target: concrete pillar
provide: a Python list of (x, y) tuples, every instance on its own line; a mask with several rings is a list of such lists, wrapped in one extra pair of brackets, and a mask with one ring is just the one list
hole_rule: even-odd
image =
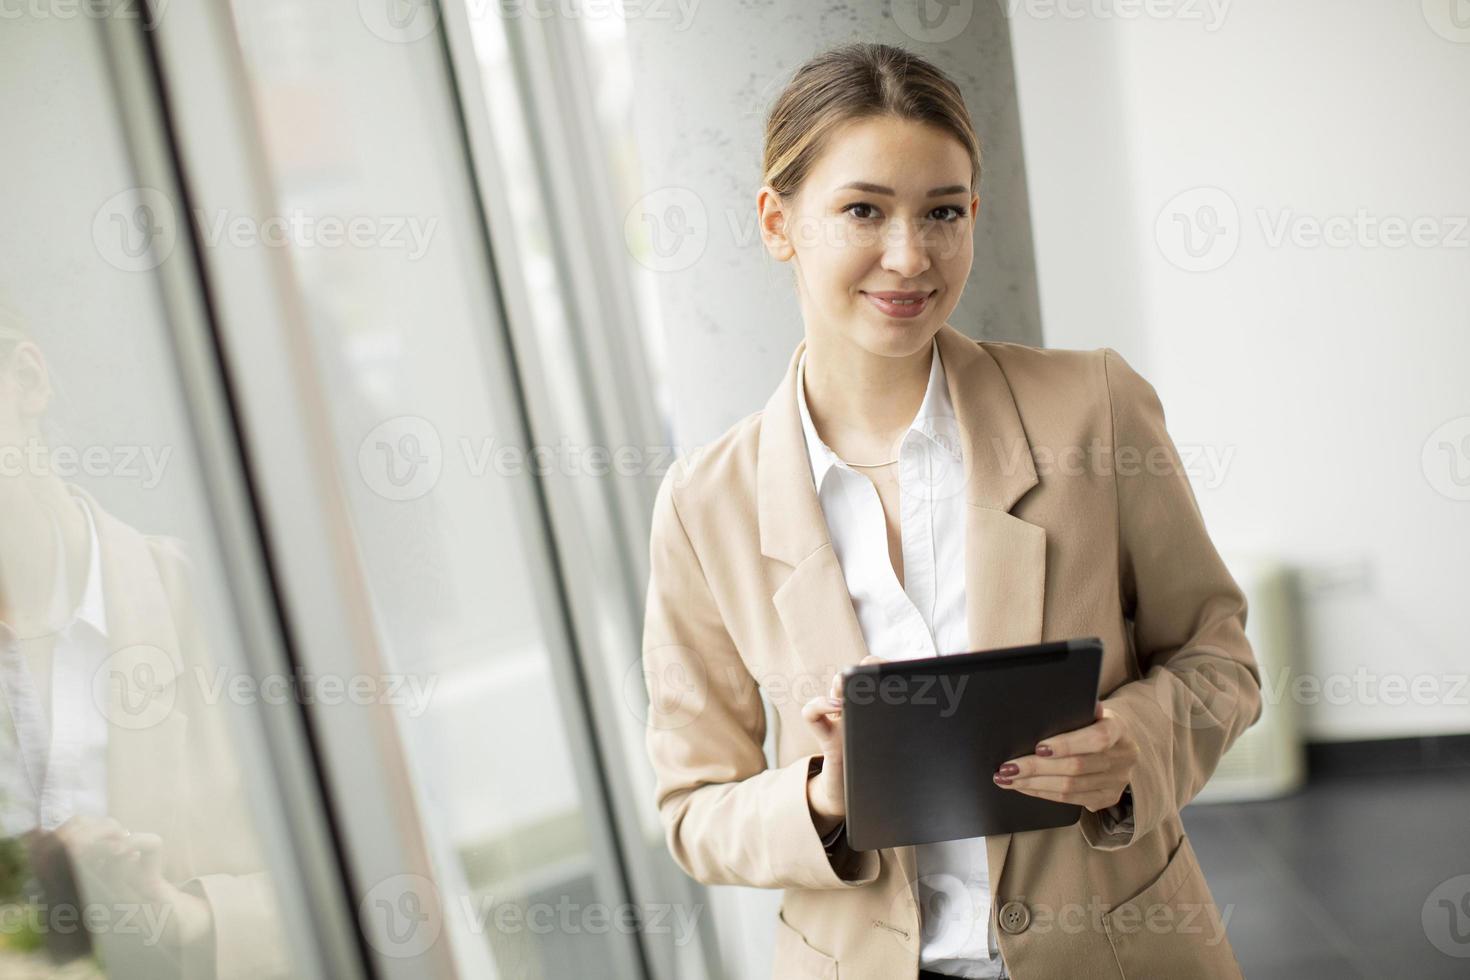
[(682, 447), (707, 442), (747, 413), (763, 406), (804, 332), (790, 265), (772, 260), (757, 234), (755, 199), (761, 183), (764, 116), (798, 65), (823, 49), (856, 40), (890, 43), (914, 51), (944, 69), (962, 89), (980, 137), (984, 162), (972, 273), (950, 323), (973, 337), (1041, 345), (1039, 302), (1010, 40), (1002, 5), (961, 0), (942, 7), (926, 0), (858, 3), (760, 2), (627, 5), (626, 29), (634, 84), (636, 132), (645, 194), (628, 220), (647, 223), (661, 248), (639, 259), (654, 270), (666, 339), (664, 353), (674, 417), (673, 439)]

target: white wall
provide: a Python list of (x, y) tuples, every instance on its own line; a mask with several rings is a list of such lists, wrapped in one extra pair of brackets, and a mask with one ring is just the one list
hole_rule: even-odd
[[(1274, 554), (1303, 569), (1306, 637), (1298, 668), (1320, 678), (1334, 696), (1305, 697), (1302, 718), (1307, 737), (1323, 740), (1470, 732), (1464, 604), (1470, 589), (1470, 355), (1470, 16), (1455, 28), (1450, 0), (1416, 2), (1151, 2), (1155, 16), (1123, 16), (1142, 5), (1005, 0), (1010, 10), (1046, 345), (1067, 348), (1115, 347), (1157, 386), (1176, 443), (1216, 453), (1191, 470), (1200, 504), (1221, 552)], [(1427, 244), (1393, 246), (1375, 222), (1420, 219)], [(1213, 207), (1223, 233), (1192, 259), (1181, 232), (1189, 227), (1199, 247)], [(1310, 231), (1343, 216), (1346, 245), (1315, 243)], [(1353, 228), (1359, 210), (1376, 224)], [(1292, 233), (1273, 239), (1284, 218)]]

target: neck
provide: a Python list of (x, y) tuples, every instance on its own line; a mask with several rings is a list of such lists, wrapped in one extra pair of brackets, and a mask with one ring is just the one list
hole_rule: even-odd
[(803, 382), (808, 408), (819, 435), (839, 456), (854, 462), (875, 462), (894, 458), (900, 440), (921, 406), (932, 367), (932, 341), (910, 356), (888, 357), (872, 354), (845, 337), (807, 336)]

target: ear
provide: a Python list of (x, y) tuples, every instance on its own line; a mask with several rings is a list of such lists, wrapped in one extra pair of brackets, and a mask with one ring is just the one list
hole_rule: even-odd
[(757, 202), (758, 226), (763, 241), (769, 253), (778, 261), (786, 261), (795, 256), (795, 249), (789, 233), (791, 217), (790, 206), (770, 185), (764, 185), (758, 193)]
[(20, 394), (19, 408), (24, 415), (35, 417), (44, 414), (50, 402), (52, 393), (46, 361), (39, 347), (29, 341), (25, 341), (16, 347), (11, 356), (11, 370)]

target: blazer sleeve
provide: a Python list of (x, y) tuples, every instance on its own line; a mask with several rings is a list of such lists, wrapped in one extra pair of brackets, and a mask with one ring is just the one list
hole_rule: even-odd
[(1128, 723), (1141, 751), (1130, 785), (1131, 803), (1125, 797), (1120, 810), (1084, 811), (1079, 826), (1090, 846), (1106, 850), (1123, 848), (1152, 831), (1196, 796), (1234, 741), (1262, 715), (1260, 671), (1244, 631), (1248, 604), (1210, 539), (1182, 462), (1166, 429), (1164, 411), (1154, 388), (1113, 349), (1104, 347), (1103, 363), (1109, 397), (1114, 446), (1113, 469), (1116, 490), (1120, 595), (1131, 629), (1140, 677), (1123, 684), (1101, 701)]
[(171, 605), (172, 620), (191, 682), (179, 684), (178, 708), (189, 720), (186, 785), (179, 789), (190, 817), (186, 852), (189, 856), (189, 876), (178, 887), (207, 901), (212, 914), (212, 937), (198, 946), (182, 949), (180, 959), (183, 975), (218, 980), (285, 980), (295, 968), (275, 886), (268, 871), (241, 774), (239, 760), (229, 740), (225, 706), (210, 701), (198, 680), (221, 665), (210, 649), (195, 586), (199, 577), (181, 541), (161, 535), (147, 538), (161, 582)]
[(643, 672), (649, 700), (645, 744), (656, 778), (656, 803), (672, 857), (685, 872), (701, 883), (773, 888), (837, 889), (861, 886), (875, 880), (880, 869), (877, 851), (829, 854), (818, 834), (807, 801), (807, 776), (820, 765), (821, 753), (805, 755), (776, 770), (767, 767), (763, 746), (766, 731), (765, 710), (758, 688), (727, 629), (674, 497), (678, 464), (667, 473), (656, 496), (650, 540), (650, 569), (642, 648)]

